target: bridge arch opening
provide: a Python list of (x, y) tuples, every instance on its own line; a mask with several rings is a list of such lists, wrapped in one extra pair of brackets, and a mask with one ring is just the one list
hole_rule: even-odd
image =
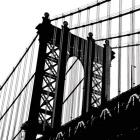
[(68, 122), (80, 116), (82, 112), (82, 108), (83, 94), (84, 76), (84, 70), (83, 66), (81, 62), (77, 57), (73, 56), (74, 57), (70, 57), (67, 62), (66, 69), (65, 81), (64, 90), (63, 102), (62, 109), (62, 115), (61, 124), (63, 125)]

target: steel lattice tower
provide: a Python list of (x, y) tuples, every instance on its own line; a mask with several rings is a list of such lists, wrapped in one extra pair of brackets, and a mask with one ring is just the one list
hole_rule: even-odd
[(82, 116), (94, 108), (106, 103), (109, 98), (110, 76), (111, 50), (110, 46), (108, 41), (105, 42), (104, 48), (98, 45), (96, 45), (94, 40), (92, 37), (92, 33), (89, 34), (86, 40), (69, 32), (68, 24), (65, 20), (61, 29), (56, 27), (51, 24), (49, 18), (49, 14), (45, 14), (43, 18), (43, 22), (36, 27), (38, 31), (39, 37), (39, 45), (40, 45), (39, 49), (38, 58), (35, 77), (32, 99), (30, 109), (29, 118), (27, 122), (25, 123), (23, 128), (26, 130), (25, 140), (34, 140), (38, 134), (44, 135), (42, 137), (48, 138), (52, 135), (54, 135), (54, 131), (57, 131), (61, 126), (62, 108), (64, 91), (66, 64), (69, 58), (73, 56), (77, 57), (78, 61), (79, 59), (82, 64), (84, 69), (84, 85), (82, 107)]

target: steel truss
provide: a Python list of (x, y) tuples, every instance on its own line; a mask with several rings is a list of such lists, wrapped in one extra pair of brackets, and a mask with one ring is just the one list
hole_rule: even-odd
[(55, 94), (55, 90), (57, 75), (58, 64), (59, 54), (59, 49), (58, 47), (53, 45), (49, 43), (47, 43), (46, 52), (45, 64), (44, 68), (44, 72), (42, 88), (41, 98), (40, 111), (39, 116), (41, 123), (47, 123), (44, 125), (49, 125), (51, 128), (52, 121), (53, 107)]
[(101, 104), (101, 100), (102, 86), (102, 77), (103, 69), (102, 64), (96, 63), (98, 62), (93, 62), (93, 68), (92, 75), (93, 73), (92, 80), (92, 94), (91, 98), (92, 96), (91, 102), (91, 106), (96, 107), (100, 106)]
[[(104, 85), (104, 90), (106, 86), (105, 83), (102, 83), (103, 79), (103, 75), (106, 75), (106, 70), (102, 70), (107, 68), (103, 66), (103, 58), (104, 56), (106, 61), (111, 61), (110, 56), (110, 52), (109, 54), (100, 46), (96, 45), (94, 40), (92, 37), (92, 33), (90, 33), (86, 40), (75, 35), (69, 32), (68, 24), (69, 23), (65, 22), (61, 29), (50, 24), (48, 17), (44, 17), (44, 22), (37, 26), (39, 37), (40, 49), (39, 49), (37, 66), (36, 71), (35, 80), (32, 99), (30, 110), (29, 118), (25, 128), (26, 132), (25, 140), (35, 139), (38, 134), (47, 139), (52, 135), (54, 131), (59, 129), (61, 126), (62, 109), (63, 101), (64, 88), (66, 72), (66, 64), (69, 58), (73, 56), (77, 57), (83, 66), (84, 70), (84, 84), (82, 110), (82, 115), (90, 111), (93, 107), (97, 107), (101, 105), (101, 100), (105, 93), (102, 93), (102, 85)], [(109, 44), (106, 43), (107, 48), (109, 48)], [(108, 70), (109, 69), (110, 65), (107, 65)], [(77, 84), (76, 88), (79, 86)]]

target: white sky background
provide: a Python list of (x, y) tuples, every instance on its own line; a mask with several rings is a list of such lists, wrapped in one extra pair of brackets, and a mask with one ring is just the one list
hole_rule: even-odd
[(25, 50), (29, 45), (36, 34), (35, 26), (36, 27), (41, 21), (42, 23), (42, 17), (44, 14), (44, 12), (49, 12), (51, 16), (52, 17), (56, 15), (63, 13), (61, 12), (66, 12), (84, 5), (88, 3), (92, 2), (92, 0), (44, 0), (11, 0), (1, 0), (0, 3), (0, 85), (3, 83), (6, 78), (13, 68), (17, 63), (20, 58), (25, 51)]
[[(46, 11), (50, 13), (50, 18), (55, 16), (72, 10), (78, 8), (85, 6), (88, 4), (98, 1), (96, 0), (0, 0), (0, 86), (4, 82), (7, 77), (19, 60), (29, 45), (36, 34), (36, 30), (35, 28), (38, 24), (42, 22), (42, 17)], [(113, 71), (111, 75), (113, 77), (111, 80), (111, 97), (113, 97), (117, 95), (117, 61), (117, 55), (116, 53), (116, 57), (112, 62), (112, 67)], [(120, 79), (124, 82), (122, 87), (122, 91), (126, 91), (126, 79), (127, 75), (126, 66), (126, 50), (122, 49), (123, 58), (122, 59), (122, 79)], [(123, 22), (122, 27), (123, 32), (128, 31), (130, 30), (129, 17), (123, 18)], [(119, 0), (112, 0), (111, 9), (111, 13), (117, 13), (119, 10), (119, 6), (118, 4)], [(118, 22), (119, 21), (116, 20), (112, 21), (112, 34), (117, 34), (118, 32)], [(130, 8), (131, 8), (131, 4), (132, 0), (122, 0), (123, 2), (123, 10)], [(140, 30), (140, 13), (139, 11), (137, 15), (136, 13), (136, 28)], [(105, 15), (107, 12), (104, 6), (102, 7), (101, 5), (101, 17)], [(102, 36), (106, 36), (105, 24), (102, 25), (104, 31)], [(135, 0), (136, 5), (140, 5), (140, 0)], [(123, 39), (123, 44), (127, 43), (127, 39)], [(115, 46), (119, 43), (117, 42), (111, 45)], [(93, 15), (93, 19), (95, 19), (97, 15)], [(94, 31), (92, 35), (95, 35)]]
[[(56, 15), (70, 11), (74, 9), (96, 1), (97, 0), (21, 0), (1, 0), (0, 3), (0, 85), (3, 83), (6, 78), (13, 68), (17, 63), (20, 58), (25, 51), (36, 34), (35, 26), (36, 27), (41, 21), (42, 23), (42, 17), (44, 13), (45, 12), (49, 12), (51, 16), (50, 18)], [(131, 7), (131, 0), (123, 0), (123, 10)], [(113, 5), (111, 13), (118, 12), (118, 7), (114, 2)], [(136, 4), (136, 5), (140, 4), (140, 0), (135, 0)], [(120, 0), (111, 0), (115, 2), (117, 2)], [(125, 26), (128, 24), (127, 23), (122, 25)], [(116, 81), (117, 82), (113, 84), (115, 85), (118, 82)]]

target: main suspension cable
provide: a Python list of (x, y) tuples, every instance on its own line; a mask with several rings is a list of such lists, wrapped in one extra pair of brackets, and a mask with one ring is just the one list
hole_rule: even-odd
[(24, 57), (30, 49), (32, 45), (38, 36), (38, 33), (34, 38), (30, 45), (29, 46), (26, 50), (22, 57), (21, 58), (18, 62), (17, 64), (7, 78), (0, 88), (1, 91), (2, 89), (9, 79), (16, 69), (23, 59)]
[(0, 122), (7, 113), (13, 105), (17, 100), (24, 90), (28, 85), (34, 76), (35, 74), (35, 72), (27, 83), (23, 88), (15, 99), (7, 109), (0, 118)]

